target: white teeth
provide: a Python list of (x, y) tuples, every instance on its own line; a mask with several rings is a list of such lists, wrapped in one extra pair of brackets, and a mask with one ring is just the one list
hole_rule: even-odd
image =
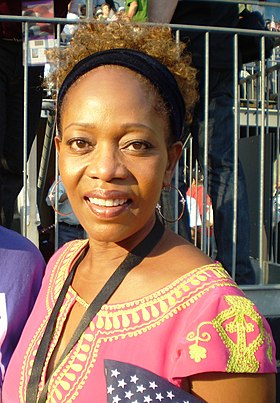
[(127, 201), (126, 199), (115, 199), (113, 205), (116, 206), (125, 204)]
[(126, 203), (127, 201), (127, 199), (108, 199), (104, 200), (104, 199), (93, 198), (89, 197), (90, 204), (91, 203), (100, 206), (104, 206), (109, 207), (122, 205)]

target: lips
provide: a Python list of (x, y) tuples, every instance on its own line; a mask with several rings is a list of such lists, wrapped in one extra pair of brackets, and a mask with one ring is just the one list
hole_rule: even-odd
[(93, 213), (100, 218), (104, 218), (107, 219), (116, 217), (123, 213), (129, 207), (132, 202), (130, 198), (126, 197), (122, 194), (121, 196), (119, 192), (108, 192), (105, 194), (99, 194), (99, 192), (95, 192), (95, 195), (92, 194), (85, 197), (86, 202)]

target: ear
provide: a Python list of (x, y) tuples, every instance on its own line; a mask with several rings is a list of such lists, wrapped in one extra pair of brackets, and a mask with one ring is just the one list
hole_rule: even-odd
[(55, 136), (54, 140), (55, 144), (56, 150), (58, 153), (58, 154), (60, 153), (61, 139), (59, 136)]
[(167, 186), (170, 185), (176, 165), (176, 164), (180, 157), (182, 153), (182, 142), (179, 141), (174, 143), (168, 148), (168, 161), (163, 180), (163, 186)]

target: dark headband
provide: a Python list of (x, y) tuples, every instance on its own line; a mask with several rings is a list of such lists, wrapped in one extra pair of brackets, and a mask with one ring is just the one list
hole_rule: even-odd
[(65, 95), (70, 86), (81, 76), (97, 67), (105, 65), (119, 65), (131, 69), (147, 78), (158, 90), (163, 99), (166, 103), (170, 110), (171, 128), (176, 139), (180, 139), (183, 132), (185, 116), (185, 104), (181, 93), (174, 77), (166, 67), (156, 59), (142, 52), (129, 49), (118, 48), (94, 53), (78, 62), (67, 76), (63, 82), (58, 95), (58, 113), (57, 120), (59, 125), (60, 114), (59, 110)]

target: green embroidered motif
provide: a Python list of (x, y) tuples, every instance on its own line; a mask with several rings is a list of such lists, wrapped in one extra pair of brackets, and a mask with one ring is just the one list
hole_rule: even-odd
[[(229, 305), (229, 308), (221, 312), (212, 322), (230, 353), (227, 368), (227, 372), (246, 372), (253, 373), (258, 371), (259, 367), (259, 363), (256, 358), (255, 353), (264, 342), (265, 334), (264, 326), (260, 315), (255, 311), (253, 303), (245, 297), (239, 296), (226, 296), (225, 299)], [(249, 334), (255, 332), (257, 333), (253, 336), (249, 342)], [(225, 324), (226, 320), (230, 323)]]
[(199, 324), (196, 331), (189, 332), (186, 337), (186, 341), (195, 342), (189, 346), (189, 350), (190, 358), (197, 363), (207, 358), (207, 348), (201, 345), (203, 343), (209, 343), (211, 340), (211, 334), (206, 331), (202, 331), (202, 327), (209, 325), (216, 330), (230, 353), (227, 365), (227, 372), (233, 372), (254, 373), (258, 371), (259, 367), (259, 363), (255, 355), (259, 348), (265, 343), (267, 346), (267, 356), (270, 362), (272, 362), (272, 344), (271, 335), (266, 331), (261, 316), (255, 311), (253, 302), (242, 296), (226, 296), (225, 300), (230, 307), (219, 313), (215, 319), (211, 322), (203, 322)]

